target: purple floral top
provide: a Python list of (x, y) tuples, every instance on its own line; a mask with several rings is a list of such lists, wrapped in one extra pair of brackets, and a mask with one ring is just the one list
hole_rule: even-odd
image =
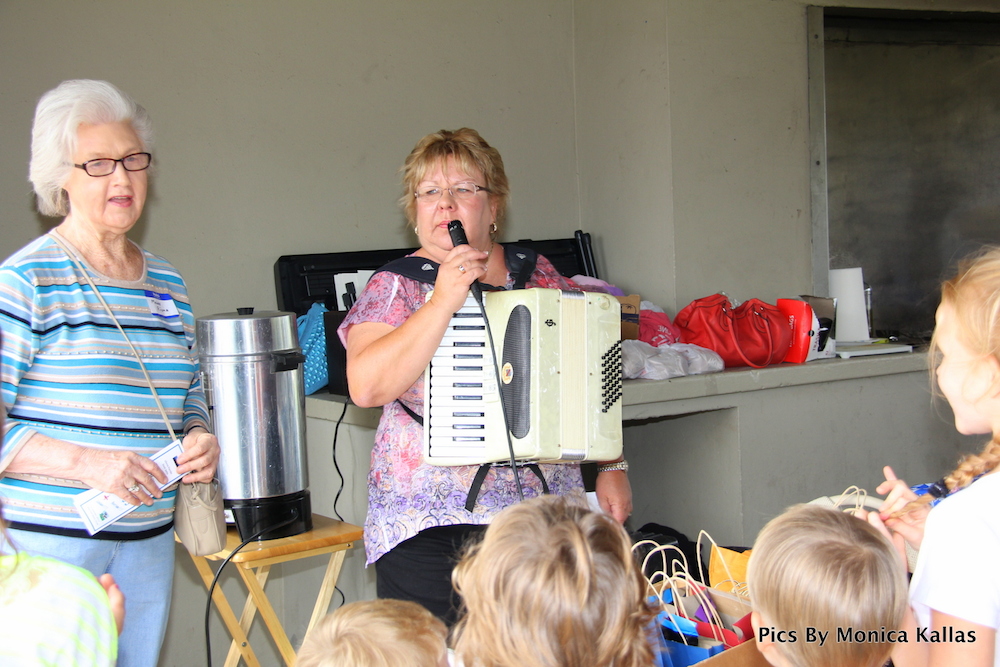
[[(468, 491), (479, 466), (435, 466), (424, 463), (422, 450), (423, 428), (407, 415), (397, 401), (385, 405), (376, 434), (368, 480), (369, 502), (364, 531), (367, 563), (373, 563), (398, 544), (431, 527), (460, 524), (487, 525), (499, 511), (519, 501), (512, 471), (509, 467), (495, 467), (487, 475), (472, 513), (465, 509)], [(425, 302), (426, 293), (434, 287), (390, 272), (381, 272), (374, 275), (339, 328), (338, 333), (345, 345), (349, 326), (363, 322), (379, 322), (398, 327)], [(582, 493), (583, 485), (579, 467), (575, 464), (540, 465), (552, 494)], [(528, 282), (529, 287), (578, 289), (575, 283), (561, 276), (547, 259), (539, 255), (535, 271)], [(423, 375), (399, 399), (417, 414), (423, 414)], [(520, 477), (525, 497), (541, 495), (541, 483), (532, 472), (522, 469)], [(507, 289), (513, 286), (513, 279), (508, 275)]]

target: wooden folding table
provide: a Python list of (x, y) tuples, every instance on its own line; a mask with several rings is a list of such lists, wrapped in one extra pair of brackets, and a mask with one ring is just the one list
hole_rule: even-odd
[[(327, 612), (347, 550), (358, 540), (362, 539), (363, 531), (360, 527), (313, 513), (313, 529), (295, 536), (249, 543), (231, 559), (249, 591), (241, 616), (238, 620), (220, 586), (213, 591), (213, 600), (233, 639), (225, 666), (236, 667), (241, 656), (248, 667), (260, 667), (259, 662), (246, 637), (258, 610), (288, 667), (295, 665), (295, 652), (264, 590), (271, 565), (326, 554), (330, 557), (307, 630), (312, 629)], [(225, 549), (206, 557), (191, 556), (207, 588), (216, 574), (207, 562), (225, 560), (242, 541), (235, 527), (229, 527)]]

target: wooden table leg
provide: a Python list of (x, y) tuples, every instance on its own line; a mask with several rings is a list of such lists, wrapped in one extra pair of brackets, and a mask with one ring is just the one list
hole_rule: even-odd
[[(233, 640), (248, 667), (260, 667), (260, 663), (250, 645), (246, 634), (237, 619), (220, 586), (218, 585), (211, 596)], [(206, 590), (210, 587), (215, 575), (204, 557), (190, 556), (203, 580)]]
[(253, 573), (250, 566), (240, 563), (239, 572), (256, 603), (259, 612), (270, 632), (285, 662), (289, 667), (293, 667), (296, 660), (295, 652), (290, 643), (279, 619), (257, 578)]
[[(248, 594), (240, 620), (240, 625), (246, 635), (248, 636), (252, 623), (257, 611), (257, 608), (253, 597)], [(229, 650), (224, 667), (238, 667), (240, 655), (236, 642), (234, 641)], [(266, 583), (270, 570), (270, 565), (257, 568), (256, 575), (259, 583), (262, 589)]]
[(316, 625), (328, 612), (331, 599), (335, 589), (346, 553), (346, 549), (332, 552), (322, 583), (306, 633), (313, 629)]

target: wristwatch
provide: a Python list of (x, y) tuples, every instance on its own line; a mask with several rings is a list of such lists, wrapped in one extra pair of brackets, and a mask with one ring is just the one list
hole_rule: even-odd
[(628, 472), (629, 468), (629, 463), (623, 459), (622, 460), (610, 463), (599, 464), (597, 468), (599, 473), (617, 471)]

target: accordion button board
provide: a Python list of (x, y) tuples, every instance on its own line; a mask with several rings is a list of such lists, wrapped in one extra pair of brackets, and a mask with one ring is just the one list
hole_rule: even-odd
[(622, 380), (619, 301), (608, 294), (537, 288), (484, 293), (484, 310), (471, 296), (453, 317), (438, 349), (425, 372), (424, 459), (432, 465), (468, 465), (509, 461), (511, 447), (516, 461), (564, 462), (607, 461), (620, 457), (622, 449), (621, 397)]

